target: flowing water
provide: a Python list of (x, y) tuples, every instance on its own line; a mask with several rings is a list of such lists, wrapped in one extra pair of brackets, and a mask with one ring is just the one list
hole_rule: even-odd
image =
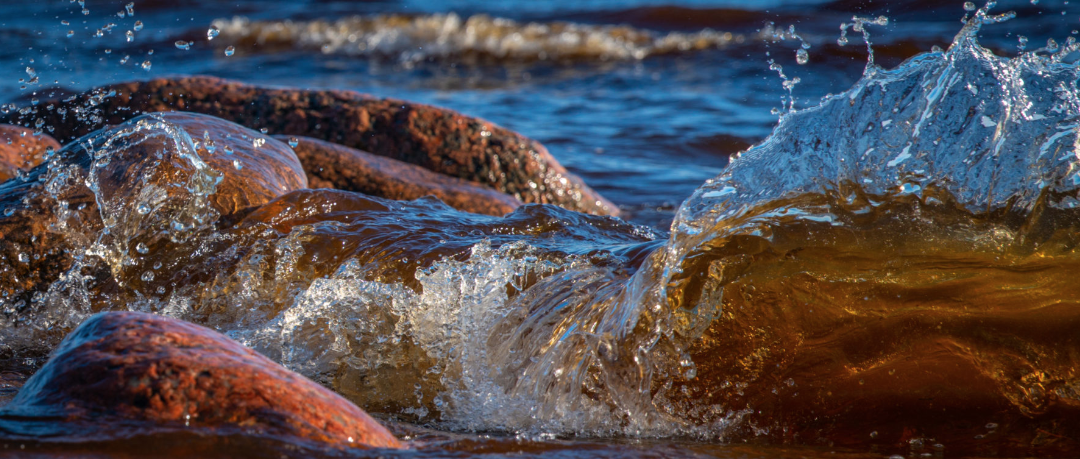
[[(218, 223), (216, 152), (161, 117), (104, 130), (65, 148), (28, 176), (0, 185), (0, 198), (39, 184), (31, 196), (54, 210), (48, 233), (65, 241), (74, 265), (34, 294), (26, 286), (26, 267), (56, 254), (32, 248), (0, 263), (3, 305), (0, 350), (12, 373), (35, 368), (67, 332), (93, 312), (118, 309), (153, 311), (210, 326), (348, 397), (412, 442), (415, 455), (714, 456), (727, 457), (1019, 455), (1076, 451), (1080, 403), (1077, 229), (1080, 222), (1080, 69), (1076, 66), (1078, 6), (1046, 0), (968, 6), (946, 2), (699, 1), (507, 2), (255, 2), (119, 3), (92, 1), (7, 5), (0, 87), (17, 107), (36, 107), (36, 99), (115, 81), (174, 73), (212, 74), (263, 84), (350, 89), (444, 106), (496, 122), (543, 142), (564, 165), (625, 210), (626, 220), (585, 215), (549, 206), (527, 206), (501, 219), (458, 212), (431, 198), (402, 203), (332, 190), (294, 190), (228, 226)], [(177, 454), (353, 454), (250, 439), (192, 438), (171, 432), (147, 438), (97, 438), (73, 445), (31, 440), (31, 450), (130, 452), (170, 444)], [(149, 145), (158, 155), (135, 174), (116, 173)], [(4, 201), (14, 213), (30, 204)]]

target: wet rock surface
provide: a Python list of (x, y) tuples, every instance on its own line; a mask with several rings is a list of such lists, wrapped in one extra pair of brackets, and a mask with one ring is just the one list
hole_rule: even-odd
[(270, 89), (212, 77), (182, 77), (116, 84), (96, 89), (73, 98), (53, 102), (57, 110), (11, 116), (16, 124), (36, 123), (39, 119), (56, 130), (51, 133), (62, 141), (69, 141), (107, 124), (116, 124), (143, 113), (166, 111), (186, 111), (208, 114), (255, 129), (265, 129), (271, 134), (305, 136), (328, 141), (421, 166), (432, 171), (483, 184), (516, 197), (523, 202), (555, 204), (573, 210), (602, 215), (618, 215), (618, 208), (591, 189), (557, 162), (540, 143), (486, 121), (441, 108), (392, 99), (380, 99), (350, 91), (326, 90)]
[(9, 125), (0, 125), (0, 182), (6, 181), (16, 176), (19, 169), (28, 170), (41, 163), (45, 157), (47, 149), (59, 150), (61, 146), (56, 140), (45, 134), (34, 135), (32, 130), (21, 127)]
[(14, 400), (0, 411), (0, 432), (10, 437), (35, 437), (59, 434), (92, 437), (104, 434), (115, 435), (133, 420), (139, 430), (200, 429), (212, 434), (240, 433), (278, 438), (285, 436), (343, 447), (401, 447), (400, 443), (381, 425), (353, 404), (313, 382), (287, 370), (251, 350), (211, 330), (179, 320), (138, 312), (110, 312), (92, 316), (64, 340), (47, 363), (24, 385)]
[(310, 188), (330, 188), (361, 193), (396, 200), (412, 200), (431, 194), (456, 209), (468, 212), (499, 216), (509, 213), (523, 204), (516, 198), (472, 182), (432, 172), (421, 167), (328, 142), (304, 137), (278, 136), (281, 141), (297, 141), (293, 149), (305, 168)]
[[(224, 224), (242, 217), (245, 213), (285, 193), (308, 187), (300, 162), (287, 145), (230, 122), (203, 115), (182, 113), (164, 113), (144, 116), (71, 142), (48, 162), (33, 169), (24, 176), (0, 184), (0, 286), (0, 295), (9, 300), (3, 313), (10, 317), (37, 302), (44, 291), (72, 266), (73, 250), (96, 243), (105, 247), (103, 254), (120, 260), (136, 256), (163, 245), (181, 244), (200, 227)], [(103, 282), (110, 282), (108, 275), (90, 274)], [(105, 157), (98, 153), (106, 149), (112, 152)], [(112, 263), (122, 267), (131, 263)]]

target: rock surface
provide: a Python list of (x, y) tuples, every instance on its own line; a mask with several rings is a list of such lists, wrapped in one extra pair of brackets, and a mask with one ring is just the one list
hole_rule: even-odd
[(98, 429), (114, 436), (123, 434), (124, 421), (136, 421), (143, 432), (155, 429), (198, 429), (221, 434), (239, 433), (275, 437), (285, 436), (344, 447), (373, 447), (398, 448), (402, 445), (383, 426), (347, 400), (214, 331), (175, 319), (137, 312), (112, 312), (93, 315), (63, 341), (47, 364), (31, 377), (11, 403), (0, 410), (0, 429), (15, 435), (25, 435), (24, 424), (37, 420), (78, 425), (71, 432), (93, 436)]
[(116, 124), (143, 113), (175, 110), (209, 114), (255, 129), (266, 129), (272, 134), (305, 136), (324, 140), (421, 166), (432, 171), (479, 183), (514, 196), (523, 202), (556, 204), (572, 210), (603, 215), (618, 215), (618, 208), (591, 189), (557, 162), (540, 143), (485, 121), (440, 108), (391, 99), (379, 99), (349, 91), (285, 89), (269, 89), (211, 77), (183, 77), (111, 85), (62, 101), (50, 101), (55, 110), (39, 109), (27, 115), (11, 115), (11, 122), (30, 126), (40, 120), (54, 129), (53, 135), (65, 142), (83, 135), (106, 124)]
[(55, 151), (61, 148), (60, 144), (50, 136), (42, 134), (35, 136), (30, 129), (9, 125), (0, 125), (0, 182), (6, 181), (16, 176), (19, 169), (28, 170), (40, 164), (44, 158), (47, 149), (51, 148)]
[[(25, 178), (0, 183), (0, 275), (4, 312), (10, 316), (30, 306), (36, 293), (42, 292), (72, 266), (72, 253), (97, 241), (106, 249), (98, 254), (105, 257), (117, 278), (132, 278), (136, 284), (146, 267), (132, 261), (144, 252), (160, 250), (163, 245), (179, 244), (200, 228), (237, 220), (246, 212), (288, 192), (308, 187), (301, 164), (287, 145), (230, 122), (203, 115), (180, 113), (146, 115), (125, 124), (102, 130), (68, 144), (52, 160), (29, 171)], [(256, 148), (255, 139), (265, 139)]]
[(277, 136), (282, 141), (297, 141), (293, 149), (306, 171), (310, 188), (330, 188), (361, 193), (394, 200), (412, 200), (428, 195), (434, 196), (456, 209), (468, 212), (499, 216), (509, 213), (523, 204), (512, 196), (464, 180), (432, 172), (421, 167), (328, 142), (305, 137)]

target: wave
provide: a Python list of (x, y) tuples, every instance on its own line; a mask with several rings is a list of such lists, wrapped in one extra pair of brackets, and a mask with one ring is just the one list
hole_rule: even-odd
[[(329, 190), (301, 190), (283, 195), (224, 229), (209, 224), (201, 212), (210, 181), (191, 138), (176, 137), (167, 123), (146, 125), (140, 133), (174, 140), (191, 173), (172, 205), (148, 210), (151, 224), (131, 227), (123, 212), (136, 201), (98, 197), (107, 231), (69, 224), (70, 239), (85, 241), (78, 266), (30, 304), (4, 308), (3, 344), (37, 343), (39, 354), (58, 339), (57, 332), (92, 311), (114, 308), (149, 310), (208, 324), (357, 401), (369, 411), (458, 430), (599, 436), (693, 436), (714, 441), (821, 442), (932, 454), (930, 438), (959, 455), (982, 452), (985, 430), (996, 432), (995, 453), (1025, 452), (1043, 433), (1067, 439), (1080, 413), (1080, 384), (1075, 336), (1080, 209), (1080, 66), (1066, 60), (1080, 48), (1074, 40), (1008, 58), (995, 55), (976, 41), (982, 26), (1007, 20), (982, 8), (973, 15), (946, 51), (921, 54), (890, 71), (871, 64), (856, 85), (810, 109), (785, 113), (769, 138), (736, 156), (722, 174), (704, 184), (679, 208), (669, 238), (616, 219), (588, 216), (548, 206), (525, 206), (503, 219), (458, 213), (433, 200), (398, 203)], [(182, 236), (155, 245), (153, 253), (112, 250), (118, 237), (145, 237), (140, 230), (167, 231), (174, 216), (187, 218)], [(71, 184), (90, 183), (56, 163), (46, 191), (54, 194)], [(91, 159), (104, 167), (119, 152), (103, 148)], [(151, 260), (166, 261), (152, 276), (139, 275)], [(152, 196), (153, 188), (127, 189), (131, 197)]]
[(279, 49), (302, 49), (319, 50), (324, 53), (394, 59), (408, 62), (435, 59), (502, 61), (634, 60), (651, 56), (721, 48), (746, 41), (746, 35), (710, 30), (687, 33), (674, 32), (663, 34), (628, 26), (592, 25), (567, 22), (522, 23), (509, 19), (480, 15), (463, 18), (454, 14), (356, 16), (330, 21), (252, 21), (246, 18), (218, 19), (213, 23), (221, 32), (215, 43), (231, 44), (249, 52), (262, 52)]

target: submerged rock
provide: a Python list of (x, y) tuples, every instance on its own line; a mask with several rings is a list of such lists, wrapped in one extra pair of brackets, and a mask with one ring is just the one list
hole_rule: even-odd
[[(497, 216), (508, 214), (523, 204), (516, 198), (462, 179), (432, 172), (421, 167), (328, 142), (298, 136), (293, 149), (307, 172), (310, 186), (314, 188), (329, 188), (358, 192), (374, 196), (397, 200), (412, 200), (428, 195), (433, 195), (457, 210)], [(279, 140), (288, 141), (287, 137), (279, 135)]]
[(307, 187), (306, 177), (296, 156), (287, 145), (235, 124), (204, 115), (183, 113), (163, 113), (143, 116), (113, 128), (100, 130), (69, 144), (46, 163), (34, 168), (23, 178), (0, 184), (0, 250), (0, 294), (5, 299), (3, 312), (9, 318), (38, 301), (38, 296), (71, 267), (76, 248), (96, 245), (95, 253), (110, 265), (116, 277), (138, 280), (140, 276), (120, 276), (125, 270), (143, 274), (151, 261), (142, 256), (165, 245), (182, 244), (199, 232), (239, 218), (252, 209), (286, 193)]
[(112, 437), (161, 430), (196, 430), (222, 435), (239, 433), (277, 438), (288, 437), (345, 447), (402, 447), (383, 426), (347, 400), (214, 331), (179, 320), (138, 312), (110, 312), (92, 316), (64, 340), (47, 363), (26, 383), (11, 403), (0, 410), (0, 430), (5, 436), (28, 437), (63, 435), (77, 437)]
[(0, 182), (6, 181), (16, 176), (19, 169), (28, 170), (41, 163), (45, 157), (47, 149), (51, 148), (55, 151), (60, 149), (60, 144), (50, 136), (42, 134), (34, 135), (32, 130), (16, 126), (6, 125), (0, 125)]
[(332, 142), (421, 166), (432, 171), (479, 183), (514, 196), (523, 202), (555, 204), (572, 210), (603, 215), (618, 215), (618, 208), (590, 188), (556, 161), (540, 143), (488, 122), (441, 108), (391, 99), (380, 99), (350, 91), (285, 89), (269, 89), (211, 77), (185, 77), (117, 84), (97, 89), (63, 101), (52, 101), (57, 110), (11, 116), (13, 121), (25, 124), (42, 120), (62, 142), (74, 139), (108, 123), (115, 124), (144, 113), (176, 110), (208, 114), (273, 134), (306, 136)]

